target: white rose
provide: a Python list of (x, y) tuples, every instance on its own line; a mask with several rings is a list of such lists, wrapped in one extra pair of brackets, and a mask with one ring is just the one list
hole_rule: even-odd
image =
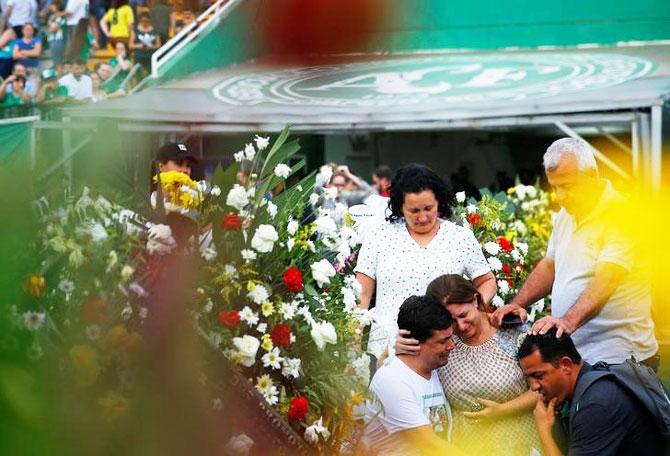
[(286, 242), (286, 246), (288, 251), (290, 252), (293, 248), (295, 245), (295, 239), (293, 238), (289, 238)]
[(241, 210), (250, 203), (245, 188), (238, 184), (235, 184), (232, 189), (228, 193), (226, 201), (226, 205), (233, 207), (239, 210)]
[(244, 155), (244, 151), (239, 151), (233, 154), (233, 156), (235, 161), (237, 162), (241, 162), (243, 161), (245, 157)]
[(507, 294), (508, 293), (510, 289), (509, 284), (506, 280), (498, 280), (497, 285), (498, 283), (498, 288), (499, 292), (503, 294)]
[(320, 169), (318, 174), (316, 175), (315, 182), (317, 186), (325, 187), (330, 181), (333, 173), (331, 166), (323, 165)]
[(518, 185), (513, 188), (515, 188), (515, 192), (518, 198), (520, 199), (524, 199), (526, 195), (526, 186), (522, 185)]
[(309, 197), (309, 201), (311, 205), (316, 205), (319, 199), (319, 195), (315, 193), (311, 193)]
[(498, 308), (504, 305), (504, 301), (500, 296), (496, 295), (492, 300), (491, 303), (494, 307)]
[(269, 137), (263, 137), (256, 135), (254, 139), (256, 146), (259, 151), (261, 151), (267, 148), (269, 144)]
[(243, 259), (248, 262), (256, 259), (257, 255), (253, 250), (247, 249), (242, 249), (241, 254)]
[(357, 305), (356, 293), (348, 287), (344, 287), (342, 290), (342, 296), (346, 309), (351, 310), (356, 309)]
[(332, 218), (325, 216), (321, 216), (316, 219), (315, 224), (316, 231), (321, 234), (327, 235), (337, 233), (337, 226), (335, 222)]
[(489, 241), (485, 243), (483, 247), (485, 251), (491, 255), (496, 255), (499, 253), (500, 249), (499, 245), (495, 242)]
[(322, 287), (330, 282), (331, 277), (336, 276), (336, 271), (330, 262), (325, 259), (323, 259), (318, 262), (313, 263), (311, 266), (312, 276), (319, 286)]
[(246, 296), (255, 303), (259, 305), (266, 301), (269, 297), (269, 293), (265, 287), (261, 285), (255, 285), (253, 289)]
[(472, 204), (471, 204), (467, 206), (466, 209), (468, 213), (476, 213), (477, 211), (477, 209), (476, 205)]
[(268, 214), (273, 218), (276, 216), (277, 212), (278, 209), (276, 205), (270, 201), (268, 201), (266, 211), (267, 209)]
[(274, 174), (278, 177), (285, 179), (290, 175), (291, 169), (288, 165), (284, 164), (278, 164), (274, 169)]
[(494, 272), (498, 271), (502, 269), (502, 263), (498, 258), (494, 257), (491, 257), (487, 259), (489, 265)]
[(528, 245), (525, 243), (521, 242), (517, 242), (516, 244), (516, 248), (524, 255), (526, 255), (528, 251)]
[(252, 144), (248, 142), (245, 146), (244, 152), (246, 160), (251, 161), (254, 159), (256, 152)]
[(314, 322), (311, 329), (310, 334), (312, 337), (319, 350), (323, 350), (326, 344), (326, 343), (335, 344), (337, 341), (337, 335), (334, 326), (329, 322)]
[(256, 230), (254, 235), (252, 239), (251, 246), (259, 252), (264, 253), (272, 252), (274, 244), (278, 239), (278, 233), (272, 225), (262, 224)]
[(525, 190), (527, 194), (530, 198), (535, 198), (537, 194), (537, 191), (535, 187), (533, 186), (527, 186), (526, 185)]
[(233, 344), (237, 350), (238, 354), (241, 356), (240, 363), (247, 367), (254, 366), (256, 354), (260, 345), (260, 341), (256, 338), (245, 334), (243, 337), (237, 337), (233, 338)]
[(457, 192), (455, 196), (458, 203), (462, 203), (465, 202), (466, 196), (465, 192), (461, 191), (462, 192)]
[(220, 196), (221, 192), (221, 188), (215, 185), (211, 188), (210, 194), (213, 196)]
[(287, 225), (287, 230), (288, 234), (292, 236), (296, 233), (299, 228), (299, 223), (296, 221), (291, 219)]
[(319, 434), (326, 440), (330, 437), (330, 433), (327, 428), (323, 426), (322, 421), (322, 417), (321, 417), (310, 426), (306, 428), (304, 435), (306, 441), (310, 443), (315, 444), (319, 442)]

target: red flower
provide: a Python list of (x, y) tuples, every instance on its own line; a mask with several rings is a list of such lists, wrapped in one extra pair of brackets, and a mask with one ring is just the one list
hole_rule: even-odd
[(242, 224), (242, 220), (238, 215), (233, 213), (229, 213), (224, 216), (221, 223), (224, 230), (231, 231), (237, 231), (241, 229)]
[(513, 248), (512, 245), (508, 239), (502, 236), (498, 237), (497, 241), (502, 250), (508, 253), (512, 252)]
[(97, 298), (88, 300), (82, 307), (81, 310), (81, 318), (83, 322), (90, 325), (95, 324), (101, 324), (106, 320), (107, 316), (107, 311), (106, 304), (104, 300)]
[(480, 224), (481, 220), (481, 218), (479, 214), (475, 213), (469, 213), (467, 217), (468, 221), (471, 226), (476, 226)]
[(303, 419), (306, 415), (308, 411), (309, 407), (309, 402), (307, 398), (300, 396), (296, 396), (291, 399), (289, 409), (287, 415), (289, 419), (299, 421)]
[(232, 328), (236, 327), (240, 322), (240, 315), (238, 311), (222, 311), (218, 313), (219, 324), (222, 326), (226, 326)]
[(280, 324), (273, 329), (271, 333), (271, 340), (275, 345), (280, 346), (286, 347), (290, 345), (291, 341), (292, 330), (289, 326), (284, 324)]
[(285, 272), (283, 276), (283, 281), (289, 291), (296, 293), (302, 290), (303, 286), (303, 276), (299, 269), (294, 266), (290, 266)]
[(502, 270), (508, 278), (511, 273), (512, 269), (510, 265), (505, 263), (502, 264)]

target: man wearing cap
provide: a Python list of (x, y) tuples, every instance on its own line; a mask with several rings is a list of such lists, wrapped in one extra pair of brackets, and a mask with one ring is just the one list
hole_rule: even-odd
[(42, 82), (40, 88), (35, 96), (35, 103), (61, 103), (65, 101), (68, 95), (67, 88), (58, 84), (57, 74), (54, 68), (42, 70), (41, 77)]
[(188, 150), (187, 146), (182, 143), (166, 143), (157, 150), (156, 156), (156, 160), (158, 164), (158, 169), (161, 172), (178, 171), (191, 176), (191, 166), (193, 163), (197, 163), (197, 159)]

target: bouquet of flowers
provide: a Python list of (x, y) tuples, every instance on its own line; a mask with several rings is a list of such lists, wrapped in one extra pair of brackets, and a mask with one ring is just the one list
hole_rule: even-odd
[[(369, 358), (359, 352), (357, 341), (369, 316), (356, 308), (359, 286), (352, 273), (358, 241), (355, 231), (346, 220), (339, 226), (326, 210), (312, 211), (310, 200), (316, 201), (313, 174), (290, 187), (286, 181), (305, 164), (303, 159), (291, 166), (286, 164), (298, 149), (297, 141), (285, 142), (289, 133), (286, 129), (270, 148), (268, 138), (259, 137), (234, 156), (238, 162), (225, 171), (217, 168), (200, 222), (212, 226), (212, 242), (201, 247), (205, 273), (196, 294), (199, 302), (195, 314), (197, 324), (210, 343), (237, 366), (269, 404), (275, 407), (307, 441), (322, 451), (339, 452), (356, 425), (356, 408), (363, 403), (369, 379)], [(243, 180), (239, 180), (238, 167), (243, 161), (251, 171)]]

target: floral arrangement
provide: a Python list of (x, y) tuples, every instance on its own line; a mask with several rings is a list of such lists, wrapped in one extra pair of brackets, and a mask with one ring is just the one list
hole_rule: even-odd
[[(518, 292), (535, 263), (544, 255), (551, 230), (550, 195), (537, 186), (525, 186), (520, 184), (509, 190), (507, 194), (501, 193), (495, 196), (485, 191), (479, 201), (471, 199), (467, 202), (464, 192), (456, 193), (456, 203), (452, 209), (456, 218), (464, 226), (470, 227), (481, 245), (487, 261), (496, 278), (498, 291), (491, 303), (491, 311), (510, 301)], [(539, 315), (547, 312), (549, 308), (544, 299), (534, 304), (529, 310), (529, 320), (533, 321)]]
[(213, 226), (213, 241), (201, 248), (205, 264), (201, 284), (196, 293), (199, 303), (194, 316), (198, 325), (211, 344), (238, 366), (268, 403), (275, 407), (306, 440), (322, 451), (340, 452), (356, 425), (356, 408), (363, 403), (369, 379), (369, 357), (360, 353), (357, 342), (363, 326), (368, 323), (367, 313), (357, 309), (359, 286), (352, 273), (358, 241), (356, 231), (345, 221), (338, 225), (327, 210), (319, 209), (308, 218), (309, 201), (314, 199), (314, 176), (309, 176), (288, 189), (286, 180), (305, 164), (302, 160), (292, 166), (285, 164), (298, 149), (297, 142), (285, 142), (288, 132), (284, 131), (270, 149), (268, 139), (259, 137), (234, 156), (238, 162), (245, 162), (251, 171), (244, 182), (234, 181), (238, 171), (237, 163), (225, 171), (217, 169), (200, 223)]
[[(153, 177), (153, 182), (157, 184), (160, 180), (164, 201), (165, 211), (172, 212), (188, 213), (188, 211), (195, 209), (202, 203), (204, 193), (207, 187), (204, 181), (197, 182), (191, 179), (187, 174), (177, 171), (161, 172)], [(156, 209), (156, 195), (152, 195), (152, 206)]]

